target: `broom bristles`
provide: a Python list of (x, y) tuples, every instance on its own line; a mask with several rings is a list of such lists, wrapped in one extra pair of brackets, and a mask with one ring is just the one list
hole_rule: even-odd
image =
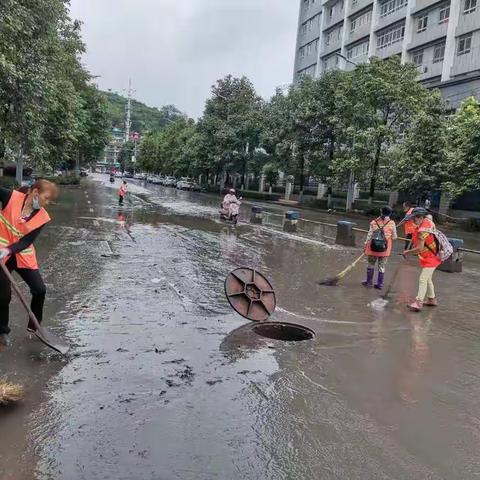
[(25, 392), (23, 386), (11, 383), (4, 380), (0, 380), (0, 405), (6, 405), (17, 402), (23, 399), (25, 395)]
[(318, 285), (332, 286), (336, 286), (338, 283), (340, 279), (341, 278), (337, 275), (338, 276), (328, 278), (322, 281), (318, 282), (320, 284)]

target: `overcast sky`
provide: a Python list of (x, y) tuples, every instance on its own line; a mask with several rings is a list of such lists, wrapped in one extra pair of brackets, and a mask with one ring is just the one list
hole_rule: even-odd
[(215, 80), (229, 73), (238, 76), (245, 75), (251, 79), (260, 94), (265, 97), (272, 96), (276, 87), (292, 82), (299, 0), (71, 0), (72, 17), (83, 21), (83, 37), (88, 49), (83, 61), (93, 74), (97, 75), (100, 88), (120, 92), (128, 86), (128, 77), (132, 78), (136, 98), (152, 106), (174, 104), (181, 110), (194, 117), (201, 115), (205, 101)]

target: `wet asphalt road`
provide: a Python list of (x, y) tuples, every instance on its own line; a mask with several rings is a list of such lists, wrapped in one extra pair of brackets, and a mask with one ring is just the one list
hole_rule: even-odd
[[(150, 186), (148, 191), (135, 184), (124, 208), (117, 206), (116, 188), (90, 180), (81, 188), (65, 190), (60, 203), (52, 209), (56, 221), (43, 232), (39, 246), (41, 265), (49, 288), (46, 321), (73, 344), (72, 353), (64, 360), (24, 334), (24, 316), (16, 305), (13, 311), (13, 346), (0, 354), (0, 373), (27, 385), (29, 395), (24, 405), (1, 412), (2, 440), (0, 444), (0, 479), (138, 479), (145, 480), (196, 479), (396, 479), (477, 479), (480, 475), (480, 391), (479, 261), (467, 256), (464, 274), (435, 274), (440, 307), (417, 314), (407, 312), (403, 304), (415, 293), (418, 270), (415, 262), (402, 263), (390, 304), (384, 309), (369, 306), (379, 294), (359, 287), (365, 269), (362, 265), (340, 287), (318, 287), (316, 281), (337, 272), (359, 255), (357, 250), (332, 246), (333, 232), (315, 224), (303, 225), (298, 236), (281, 232), (281, 212), (274, 206), (263, 227), (248, 225), (248, 206), (242, 210), (242, 221), (235, 229), (217, 221), (217, 198)], [(299, 323), (315, 329), (316, 340), (292, 343), (262, 339), (249, 331), (250, 324), (232, 312), (223, 294), (223, 281), (229, 271), (244, 264), (256, 268), (272, 280), (279, 304), (273, 319)], [(401, 260), (395, 255), (388, 266), (389, 279)], [(308, 214), (308, 218), (320, 220), (322, 215)], [(472, 247), (478, 242), (474, 236), (468, 238)]]

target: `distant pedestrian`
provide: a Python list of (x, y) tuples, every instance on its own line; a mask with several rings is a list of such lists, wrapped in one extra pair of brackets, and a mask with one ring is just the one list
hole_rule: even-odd
[[(367, 270), (367, 279), (361, 284), (367, 287), (374, 287), (378, 289), (382, 289), (384, 285), (384, 279), (387, 261), (391, 253), (393, 241), (397, 238), (397, 231), (395, 222), (391, 220), (392, 210), (389, 206), (384, 206), (381, 211), (381, 215), (370, 223), (370, 227), (365, 244), (365, 251), (368, 263)], [(376, 263), (378, 263), (378, 275), (376, 284), (373, 285), (373, 281)]]
[(123, 205), (124, 198), (126, 195), (128, 190), (127, 187), (127, 182), (125, 181), (124, 180), (120, 186), (118, 194), (119, 196), (119, 205)]
[[(404, 220), (404, 233), (406, 238), (405, 245), (405, 249), (411, 248), (412, 242), (412, 235), (415, 228), (414, 224), (412, 220)], [(411, 215), (414, 209), (413, 205), (408, 201), (403, 202), (403, 208), (405, 219)]]
[(431, 200), (428, 198), (427, 198), (424, 203), (425, 209), (429, 210), (431, 206)]
[(428, 214), (427, 210), (421, 207), (414, 209), (411, 215), (415, 228), (412, 238), (414, 248), (403, 252), (404, 258), (409, 254), (414, 254), (418, 255), (421, 268), (421, 273), (419, 279), (419, 284), (417, 296), (414, 302), (407, 307), (411, 310), (417, 312), (423, 309), (423, 305), (433, 307), (438, 305), (432, 278), (435, 271), (442, 262), (437, 254), (439, 249), (435, 235), (431, 232), (435, 230), (435, 226), (431, 220), (427, 218)]

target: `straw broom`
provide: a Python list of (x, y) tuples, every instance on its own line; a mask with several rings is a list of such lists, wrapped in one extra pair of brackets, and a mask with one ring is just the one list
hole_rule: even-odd
[(330, 277), (322, 281), (318, 282), (320, 284), (318, 285), (336, 286), (341, 279), (354, 268), (358, 263), (365, 255), (365, 253), (361, 253), (363, 254), (359, 257), (340, 273), (333, 277)]
[(0, 379), (0, 406), (8, 405), (19, 401), (23, 399), (25, 395), (24, 388), (20, 385), (13, 384), (9, 382), (4, 379)]

